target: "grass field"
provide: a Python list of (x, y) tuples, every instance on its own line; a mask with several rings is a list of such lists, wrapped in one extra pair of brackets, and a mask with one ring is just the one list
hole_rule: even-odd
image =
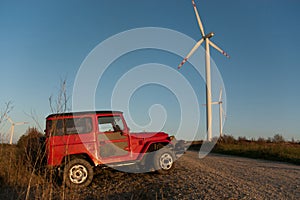
[(247, 157), (252, 158), (256, 158), (277, 161), (282, 161), (296, 164), (300, 165), (300, 145), (298, 144), (282, 143), (284, 144), (272, 144), (274, 143), (266, 144), (258, 144), (254, 142), (252, 143), (227, 144), (217, 144), (212, 152), (219, 153)]
[[(253, 140), (248, 140), (244, 138), (235, 139), (234, 137), (230, 136), (226, 136), (217, 142), (212, 151), (213, 153), (217, 153), (247, 157), (252, 158), (287, 162), (300, 165), (300, 142), (286, 142), (282, 139), (278, 140), (274, 139), (270, 139), (266, 140), (265, 139)], [(200, 149), (202, 142), (198, 141), (199, 142), (193, 142), (190, 149), (196, 150)]]

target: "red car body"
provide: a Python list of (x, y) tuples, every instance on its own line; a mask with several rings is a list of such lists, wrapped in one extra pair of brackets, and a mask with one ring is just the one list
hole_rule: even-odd
[[(173, 147), (172, 142), (173, 137), (163, 132), (153, 133), (130, 133), (130, 130), (127, 125), (122, 112), (116, 111), (94, 111), (92, 112), (78, 112), (58, 114), (51, 114), (46, 119), (46, 140), (47, 162), (48, 166), (59, 167), (67, 157), (74, 156), (82, 156), (89, 160), (94, 166), (105, 164), (121, 163), (141, 161), (146, 153), (150, 148), (155, 149), (156, 144), (168, 145), (172, 148)], [(112, 130), (112, 126), (116, 122), (111, 119), (118, 120), (120, 130)], [(60, 132), (58, 130), (60, 129), (64, 129)]]

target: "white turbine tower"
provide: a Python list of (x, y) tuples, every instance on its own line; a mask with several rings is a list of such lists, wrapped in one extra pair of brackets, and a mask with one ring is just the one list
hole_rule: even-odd
[(196, 44), (184, 59), (179, 65), (178, 68), (179, 70), (182, 66), (190, 57), (200, 46), (205, 40), (206, 44), (205, 46), (206, 50), (206, 55), (205, 59), (206, 67), (206, 108), (207, 122), (206, 120), (207, 126), (207, 140), (210, 141), (212, 140), (212, 114), (211, 103), (212, 105), (211, 96), (211, 81), (210, 60), (210, 46), (214, 47), (217, 50), (227, 57), (229, 58), (229, 55), (226, 53), (210, 40), (210, 38), (214, 36), (213, 32), (210, 33), (205, 35), (204, 29), (199, 15), (194, 0), (192, 0), (192, 2), (196, 16), (200, 30), (202, 37)]
[(222, 89), (220, 89), (219, 99), (220, 100), (216, 102), (212, 102), (212, 104), (218, 104), (219, 106), (219, 127), (220, 137), (223, 137), (223, 114), (224, 116), (223, 112), (224, 112), (222, 105), (223, 104), (222, 97)]
[(5, 115), (7, 119), (11, 124), (10, 133), (10, 140), (9, 144), (12, 144), (12, 141), (14, 133), (14, 129), (15, 125), (21, 125), (28, 124), (28, 122), (17, 122), (15, 123), (11, 118), (6, 115)]

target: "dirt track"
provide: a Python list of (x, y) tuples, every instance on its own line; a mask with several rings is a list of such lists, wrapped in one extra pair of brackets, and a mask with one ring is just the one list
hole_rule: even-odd
[(189, 151), (177, 161), (175, 170), (170, 175), (160, 175), (151, 173), (143, 174), (132, 174), (115, 171), (101, 171), (94, 179), (92, 185), (76, 194), (70, 191), (70, 197), (76, 198), (95, 199), (101, 198), (108, 199), (210, 199), (300, 199), (300, 166), (282, 163), (228, 156), (223, 155), (211, 154), (207, 157), (200, 160), (198, 157), (198, 152)]

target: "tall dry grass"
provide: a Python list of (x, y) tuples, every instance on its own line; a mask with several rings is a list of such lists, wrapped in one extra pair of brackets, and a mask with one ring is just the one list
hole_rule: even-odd
[(280, 135), (277, 134), (272, 138), (265, 139), (261, 137), (256, 140), (254, 139), (249, 140), (244, 137), (240, 137), (236, 139), (232, 136), (226, 136), (220, 140), (219, 140), (217, 144), (213, 150), (213, 152), (240, 156), (270, 160), (287, 162), (295, 164), (300, 164), (300, 143), (298, 142), (285, 141), (285, 139)]
[(57, 184), (52, 181), (52, 172), (45, 167), (45, 151), (42, 139), (43, 135), (34, 128), (29, 128), (26, 134), (21, 137), (17, 145), (0, 144), (0, 199), (52, 199), (56, 195), (54, 191), (59, 187)]

